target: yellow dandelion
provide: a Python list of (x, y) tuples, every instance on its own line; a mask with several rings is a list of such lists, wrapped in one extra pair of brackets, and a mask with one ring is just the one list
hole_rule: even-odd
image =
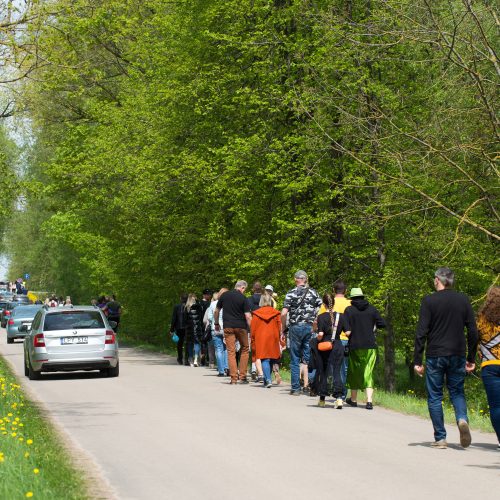
[(13, 415), (13, 414), (9, 412), (7, 415), (8, 417), (12, 417)]
[(4, 462), (5, 458), (3, 453), (1, 451), (0, 453), (0, 462)]
[(38, 468), (34, 468), (33, 471), (34, 474), (39, 474), (40, 470)]
[(24, 424), (23, 423), (19, 423), (19, 427), (24, 427)]
[(17, 433), (16, 432), (12, 432), (11, 435), (12, 437), (16, 437), (17, 435)]
[(32, 445), (33, 444), (33, 440), (31, 439), (27, 439), (26, 443), (29, 445)]
[(18, 439), (20, 442), (24, 441), (24, 438), (23, 437), (19, 437)]
[(34, 497), (33, 496), (33, 492), (29, 491), (30, 492), (27, 492), (25, 496), (28, 498)]
[(25, 452), (24, 457), (25, 458), (29, 458), (30, 455), (29, 452)]

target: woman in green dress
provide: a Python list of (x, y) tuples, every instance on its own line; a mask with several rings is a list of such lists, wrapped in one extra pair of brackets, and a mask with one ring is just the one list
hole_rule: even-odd
[(353, 288), (350, 293), (351, 305), (344, 310), (350, 325), (351, 333), (349, 337), (349, 349), (350, 357), (346, 384), (351, 390), (351, 397), (345, 401), (352, 406), (357, 406), (357, 390), (366, 390), (366, 409), (373, 410), (373, 395), (374, 385), (373, 372), (376, 360), (376, 343), (375, 332), (377, 328), (384, 328), (386, 325), (378, 310), (365, 299), (361, 288)]

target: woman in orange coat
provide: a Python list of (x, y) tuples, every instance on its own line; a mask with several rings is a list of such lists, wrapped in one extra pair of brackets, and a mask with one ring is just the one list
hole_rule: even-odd
[(273, 307), (273, 298), (269, 293), (265, 292), (261, 296), (259, 304), (260, 308), (253, 312), (251, 324), (251, 335), (252, 357), (261, 360), (264, 377), (264, 387), (270, 388), (272, 386), (271, 375), (271, 361), (279, 359), (281, 355), (280, 346), (281, 324), (280, 312)]

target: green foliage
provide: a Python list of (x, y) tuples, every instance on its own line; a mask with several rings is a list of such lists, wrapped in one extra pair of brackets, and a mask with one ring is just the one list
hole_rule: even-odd
[(402, 2), (255, 0), (201, 0), (190, 2), (57, 0), (52, 14), (36, 31), (38, 51), (48, 63), (22, 88), (34, 135), (29, 174), (25, 181), (27, 205), (12, 227), (9, 240), (13, 272), (29, 266), (39, 287), (75, 294), (84, 302), (97, 293), (114, 291), (125, 306), (124, 325), (132, 334), (147, 341), (165, 333), (170, 309), (180, 291), (232, 285), (237, 278), (270, 282), (282, 293), (289, 287), (294, 268), (307, 268), (313, 285), (323, 291), (339, 276), (362, 288), (391, 321), (385, 344), (386, 365), (394, 365), (391, 343), (410, 360), (418, 304), (422, 295), (432, 290), (429, 278), (437, 265), (447, 264), (457, 270), (459, 288), (478, 299), (498, 276), (498, 177), (494, 148), (498, 128), (490, 112), (497, 98), (495, 64), (486, 56), (495, 22), (486, 3), (478, 2), (472, 14), (465, 2)]

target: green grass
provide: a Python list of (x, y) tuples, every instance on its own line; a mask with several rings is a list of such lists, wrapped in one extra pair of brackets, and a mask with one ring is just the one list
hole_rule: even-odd
[[(391, 393), (379, 388), (383, 377), (382, 357), (379, 356), (376, 369), (375, 376), (378, 383), (375, 390), (374, 399), (375, 404), (404, 414), (415, 415), (429, 420), (424, 380), (418, 377), (412, 378), (402, 359), (398, 359), (396, 375), (397, 384), (396, 391)], [(487, 402), (482, 382), (477, 377), (469, 376), (466, 380), (465, 388), (470, 425), (472, 429), (487, 432), (493, 432), (489, 415)], [(134, 347), (175, 356), (177, 355), (175, 346), (170, 340), (156, 339), (147, 342), (128, 337), (121, 333), (121, 339), (124, 343)], [(453, 409), (449, 400), (447, 393), (445, 393), (444, 408), (445, 421), (449, 424), (455, 424), (455, 419)], [(284, 382), (290, 382), (290, 374), (287, 369), (281, 368), (280, 373)], [(364, 394), (362, 390), (358, 394), (358, 400), (363, 401)], [(287, 351), (285, 351), (285, 366), (287, 363)]]
[(57, 499), (89, 499), (86, 485), (82, 478), (83, 474), (72, 467), (70, 458), (50, 424), (41, 414), (38, 408), (26, 398), (17, 380), (0, 356), (0, 498), (11, 500), (28, 498), (52, 500)]

